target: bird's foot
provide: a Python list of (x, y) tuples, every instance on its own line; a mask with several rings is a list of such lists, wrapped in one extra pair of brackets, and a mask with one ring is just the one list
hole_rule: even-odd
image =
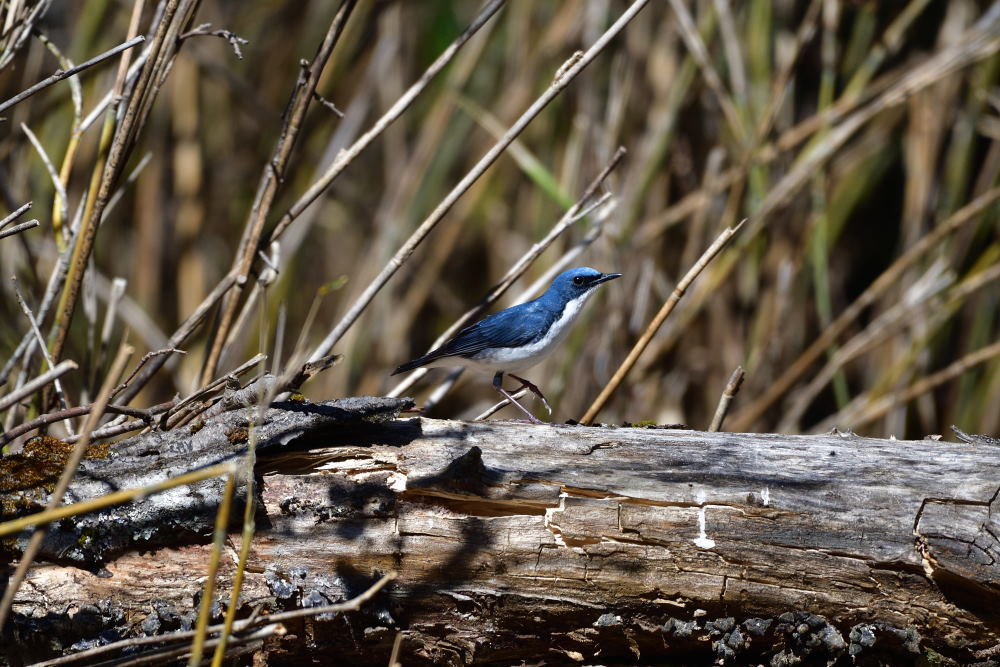
[(524, 378), (508, 373), (508, 375), (521, 383), (521, 388), (527, 389), (536, 395), (540, 399), (547, 411), (549, 416), (552, 416), (553, 411), (546, 398), (538, 388), (538, 387), (528, 380)]

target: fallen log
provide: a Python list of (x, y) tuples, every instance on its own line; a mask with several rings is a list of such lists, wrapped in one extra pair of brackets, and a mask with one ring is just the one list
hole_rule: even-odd
[[(402, 664), (549, 662), (681, 662), (863, 664), (967, 663), (990, 658), (1000, 638), (1000, 449), (986, 440), (970, 442), (879, 440), (842, 433), (813, 436), (710, 433), (652, 428), (554, 427), (498, 422), (474, 423), (417, 418), (388, 420), (406, 404), (385, 402), (361, 419), (333, 404), (274, 407), (266, 413), (257, 468), (261, 504), (239, 613), (319, 606), (352, 598), (390, 570), (399, 576), (358, 612), (286, 622), (286, 635), (248, 644), (272, 665), (333, 657), (360, 664), (386, 665), (399, 632)], [(155, 542), (113, 545), (37, 563), (19, 593), (0, 654), (9, 663), (53, 657), (118, 639), (189, 629), (195, 618), (208, 555), (211, 512), (193, 530), (149, 531), (158, 519), (145, 511), (140, 520)], [(254, 417), (252, 409), (223, 414), (185, 438), (202, 437), (236, 456), (244, 445), (226, 433)], [(220, 574), (216, 621), (221, 618), (239, 547), (236, 524)], [(121, 464), (114, 451), (143, 451), (140, 437), (88, 462), (87, 479)], [(130, 534), (119, 511), (92, 515), (90, 528), (116, 517), (115, 535)], [(218, 485), (197, 491), (199, 512), (217, 506)], [(160, 451), (170, 451), (171, 432), (157, 434)], [(171, 522), (178, 521), (177, 507), (161, 506)]]

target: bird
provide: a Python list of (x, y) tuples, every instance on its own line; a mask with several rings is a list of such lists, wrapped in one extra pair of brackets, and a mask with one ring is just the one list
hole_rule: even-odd
[(502, 395), (525, 414), (532, 423), (544, 423), (517, 401), (501, 384), (505, 373), (522, 384), (515, 391), (524, 388), (538, 396), (551, 416), (552, 410), (542, 392), (528, 380), (515, 374), (535, 365), (548, 356), (566, 336), (585, 303), (602, 284), (620, 277), (621, 273), (604, 273), (589, 267), (577, 267), (561, 272), (541, 296), (490, 315), (463, 329), (439, 347), (418, 358), (397, 367), (391, 376), (421, 367), (462, 366), (474, 370), (494, 373), (493, 386)]

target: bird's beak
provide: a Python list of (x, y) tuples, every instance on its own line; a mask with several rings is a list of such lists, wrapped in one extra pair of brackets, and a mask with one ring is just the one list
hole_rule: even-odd
[(603, 274), (598, 278), (593, 281), (592, 285), (597, 285), (618, 278), (623, 275), (619, 273), (606, 273), (608, 274)]

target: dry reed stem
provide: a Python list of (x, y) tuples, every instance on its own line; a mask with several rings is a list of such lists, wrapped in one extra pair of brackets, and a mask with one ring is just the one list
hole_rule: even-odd
[[(76, 444), (65, 465), (59, 479), (51, 493), (46, 506), (47, 511), (53, 510), (61, 505), (63, 497), (71, 482), (90, 442), (89, 434), (97, 425), (100, 418), (103, 414), (115, 383), (124, 370), (125, 364), (134, 350), (130, 345), (123, 344), (119, 350), (111, 370), (105, 379), (92, 409), (88, 415), (83, 428), (83, 436)], [(18, 566), (9, 581), (0, 604), (0, 631), (3, 628), (12, 606), (14, 598), (42, 544), (47, 532), (46, 525), (36, 526), (26, 549), (22, 553)]]
[(306, 114), (324, 69), (356, 4), (356, 0), (344, 0), (335, 14), (313, 60), (303, 69), (291, 95), (281, 130), (270, 159), (262, 171), (257, 189), (231, 269), (237, 277), (232, 289), (223, 297), (218, 321), (207, 348), (208, 352), (201, 371), (201, 384), (208, 383), (214, 376), (249, 274), (255, 259), (261, 236), (280, 184), (282, 182)]
[(330, 333), (312, 352), (310, 361), (326, 356), (349, 328), (354, 324), (376, 295), (443, 218), (455, 203), (502, 153), (507, 147), (548, 104), (591, 62), (601, 53), (608, 44), (647, 4), (649, 0), (635, 0), (610, 28), (583, 54), (577, 53), (557, 71), (555, 81), (529, 107), (509, 129), (447, 195), (411, 235), (368, 286)]
[(0, 411), (4, 411), (21, 400), (33, 394), (55, 380), (70, 371), (78, 368), (77, 362), (70, 360), (64, 360), (49, 371), (24, 384), (19, 388), (4, 396), (0, 397)]
[(14, 226), (6, 230), (0, 231), (0, 239), (6, 238), (39, 226), (40, 224), (36, 218)]
[(76, 66), (67, 70), (58, 70), (50, 76), (0, 104), (0, 113), (17, 104), (46, 88), (58, 82), (81, 72), (141, 43), (146, 39), (142, 36), (138, 36)]
[(708, 431), (713, 432), (721, 430), (724, 421), (729, 409), (730, 404), (742, 385), (746, 371), (740, 365), (732, 373), (722, 394), (710, 425)]
[(176, 52), (176, 37), (182, 24), (186, 23), (197, 6), (199, 0), (168, 0), (149, 46), (150, 53), (133, 87), (120, 123), (116, 122), (115, 113), (108, 113), (102, 135), (101, 155), (107, 155), (106, 159), (99, 158), (95, 166), (84, 212), (82, 227), (76, 238), (69, 270), (56, 312), (52, 330), (50, 347), (53, 358), (59, 359), (63, 350), (84, 277), (102, 217), (122, 170), (135, 144), (135, 138), (147, 115)]
[(852, 428), (870, 422), (883, 416), (896, 407), (901, 406), (923, 395), (941, 385), (960, 376), (971, 369), (1000, 355), (1000, 340), (966, 355), (953, 362), (946, 367), (913, 383), (900, 391), (873, 400), (866, 394), (857, 397), (843, 410), (823, 420), (814, 430), (828, 430), (838, 424), (849, 422)]
[(734, 417), (733, 429), (744, 432), (768, 410), (836, 340), (859, 315), (887, 291), (903, 274), (911, 266), (928, 251), (936, 247), (942, 240), (968, 222), (993, 202), (1000, 197), (1000, 186), (996, 186), (951, 215), (897, 258), (857, 299), (841, 313), (777, 380), (773, 381), (761, 396)]
[(33, 203), (34, 202), (30, 201), (24, 204), (0, 220), (0, 231), (2, 229), (15, 220), (32, 207)]
[(195, 634), (191, 646), (191, 653), (188, 663), (190, 667), (196, 667), (200, 665), (205, 646), (206, 634), (213, 601), (218, 567), (225, 544), (227, 533), (227, 527), (232, 506), (236, 483), (236, 471), (227, 475), (225, 487), (216, 516), (212, 549), (209, 556), (208, 571), (202, 594), (200, 607), (195, 629)]
[[(12, 284), (16, 299), (22, 311), (29, 323), (30, 331), (35, 335), (37, 343), (50, 370), (55, 368), (55, 364), (46, 347), (45, 342), (34, 315), (28, 306), (21, 292), (15, 276), (11, 276)], [(58, 378), (53, 381), (56, 397), (62, 410), (68, 407), (61, 383)], [(69, 435), (76, 435), (71, 423), (68, 418), (64, 423)]]
[[(348, 148), (342, 150), (321, 177), (309, 187), (281, 218), (269, 235), (267, 240), (268, 244), (278, 239), (292, 222), (314, 201), (319, 197), (351, 162), (378, 136), (407, 110), (412, 103), (426, 88), (431, 81), (453, 58), (458, 51), (504, 4), (506, 0), (490, 0), (483, 8), (469, 26), (435, 60), (420, 77), (365, 134), (360, 137)], [(325, 352), (314, 356), (325, 356)]]
[(692, 266), (680, 281), (622, 363), (580, 420), (582, 424), (589, 425), (600, 411), (634, 365), (653, 337), (684, 295), (689, 287), (700, 274), (742, 227), (746, 223), (745, 219), (737, 225), (723, 231), (703, 254), (696, 264)]

